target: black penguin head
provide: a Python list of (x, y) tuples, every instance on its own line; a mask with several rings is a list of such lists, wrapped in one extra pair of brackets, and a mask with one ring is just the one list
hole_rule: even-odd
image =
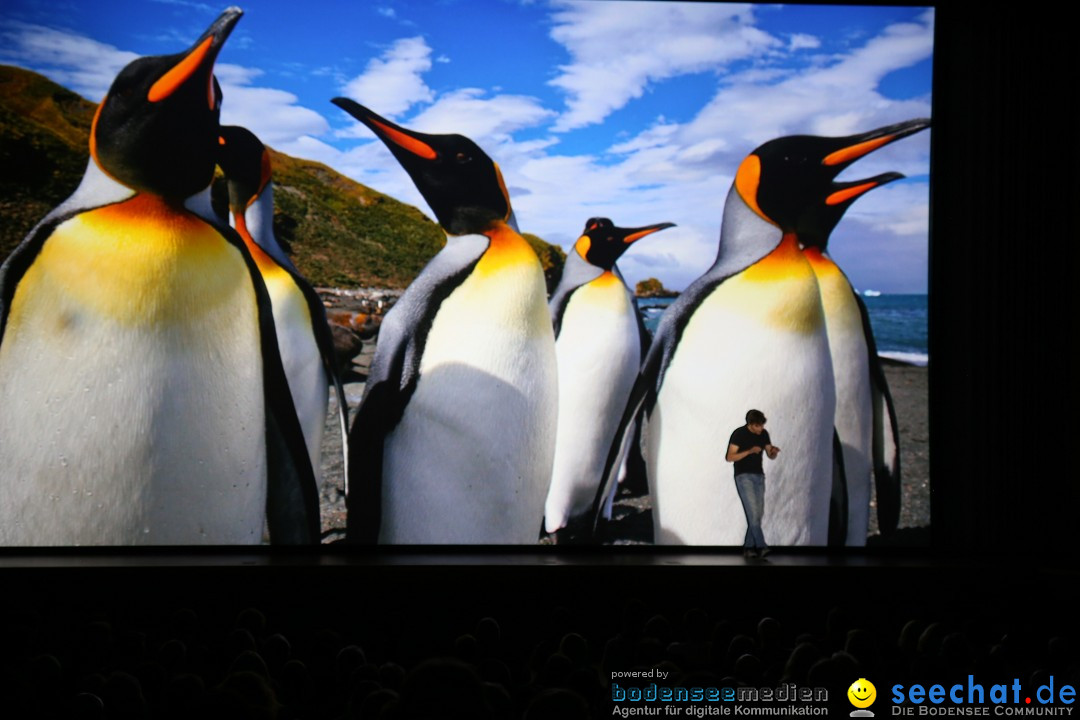
[(222, 46), (243, 13), (235, 7), (225, 11), (187, 51), (173, 55), (145, 57), (133, 61), (120, 72), (98, 109), (91, 129), (90, 154), (105, 173), (128, 187), (170, 198), (185, 198), (205, 188), (212, 179), (218, 135), (221, 89), (213, 75), (213, 65)]
[(868, 191), (904, 176), (894, 172), (858, 181), (834, 182), (834, 178), (856, 160), (894, 141), (929, 127), (930, 119), (916, 119), (847, 137), (789, 136), (772, 140), (760, 146), (743, 161), (736, 174), (735, 187), (742, 199), (760, 216), (781, 228), (782, 232), (795, 234), (803, 244), (824, 248), (830, 233), (853, 201)]
[(646, 236), (676, 225), (667, 222), (636, 228), (616, 228), (609, 218), (590, 218), (586, 223), (582, 236), (575, 242), (575, 250), (589, 263), (604, 270), (610, 271), (616, 262), (632, 243)]
[(347, 98), (334, 98), (332, 102), (369, 127), (384, 143), (407, 172), (435, 214), (438, 222), (449, 234), (458, 235), (484, 232), (494, 221), (508, 221), (512, 212), (509, 197), (497, 164), (469, 138), (455, 134), (440, 135), (420, 133), (401, 127)]
[(243, 127), (231, 126), (220, 126), (217, 162), (224, 172), (228, 187), (230, 211), (240, 216), (255, 201), (271, 179), (271, 164), (269, 152), (259, 139), (250, 131)]

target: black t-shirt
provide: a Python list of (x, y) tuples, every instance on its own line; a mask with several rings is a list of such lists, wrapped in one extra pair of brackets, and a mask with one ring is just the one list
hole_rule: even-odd
[(770, 437), (767, 430), (763, 429), (761, 434), (755, 434), (746, 426), (741, 426), (733, 432), (729, 441), (729, 445), (735, 445), (739, 453), (756, 446), (762, 448), (762, 453), (751, 454), (734, 463), (734, 475), (748, 473), (763, 474), (762, 458), (767, 445), (771, 445)]

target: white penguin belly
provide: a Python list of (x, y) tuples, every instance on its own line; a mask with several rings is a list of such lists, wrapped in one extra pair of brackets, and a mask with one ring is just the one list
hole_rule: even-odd
[(301, 427), (317, 484), (321, 485), (321, 444), (325, 426), (329, 395), (329, 383), (314, 334), (310, 312), (307, 301), (290, 276), (278, 267), (275, 272), (263, 274), (271, 301), (280, 354), (294, 405)]
[[(82, 214), (58, 227), (18, 286), (0, 351), (0, 513), (0, 545), (238, 544), (260, 542), (265, 511), (265, 433), (261, 357), (254, 292), (241, 255), (203, 222), (178, 228), (175, 236), (154, 226), (155, 235), (143, 245), (141, 218), (128, 219), (132, 236), (115, 233), (115, 217), (108, 232)], [(170, 255), (169, 248), (190, 240), (195, 246)]]
[(822, 257), (817, 263), (811, 258), (820, 286), (835, 377), (837, 400), (835, 426), (842, 445), (848, 497), (848, 525), (846, 544), (861, 546), (867, 542), (872, 481), (872, 441), (873, 423), (868, 350), (860, 312), (848, 281), (834, 264)]
[(572, 296), (564, 312), (556, 349), (559, 383), (558, 427), (552, 478), (545, 506), (545, 529), (550, 533), (565, 526), (570, 518), (587, 512), (592, 505), (611, 444), (640, 363), (640, 342), (634, 310), (623, 282), (609, 273), (580, 288)]
[(835, 398), (832, 368), (816, 282), (808, 267), (781, 280), (746, 281), (747, 271), (722, 283), (703, 301), (689, 321), (667, 371), (646, 431), (647, 460), (654, 501), (654, 524), (657, 544), (742, 545), (748, 524), (733, 479), (733, 465), (724, 459), (732, 431), (745, 423), (745, 412), (753, 407), (766, 413), (772, 443), (782, 450), (776, 461), (765, 459), (766, 489), (763, 529), (766, 543), (781, 545), (826, 543), (832, 476), (832, 439)]
[(557, 406), (556, 364), (553, 332), (546, 306), (543, 275), (534, 255), (486, 269), (483, 259), (461, 285), (440, 305), (427, 338), (417, 384), (398, 425), (384, 443), (381, 542), (412, 544), (520, 544), (536, 543), (553, 457)]

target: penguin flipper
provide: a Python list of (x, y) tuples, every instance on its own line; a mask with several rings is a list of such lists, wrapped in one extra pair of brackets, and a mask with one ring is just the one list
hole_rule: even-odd
[(380, 329), (376, 350), (365, 384), (364, 396), (348, 435), (349, 459), (349, 474), (346, 487), (347, 528), (346, 537), (350, 543), (375, 544), (381, 527), (383, 450), (385, 438), (400, 421), (416, 383), (419, 369), (419, 355), (408, 359), (414, 349), (415, 337), (392, 311), (384, 320)]
[[(600, 523), (607, 497), (618, 483), (618, 475), (622, 462), (629, 452), (629, 444), (639, 435), (634, 430), (643, 420), (643, 412), (655, 397), (657, 379), (660, 373), (663, 355), (661, 343), (653, 345), (645, 359), (632, 387), (625, 407), (616, 430), (604, 467), (592, 507), (593, 526), (594, 534)], [(648, 485), (647, 475), (644, 484)]]
[(377, 540), (381, 525), (382, 473), (384, 439), (396, 423), (389, 420), (395, 415), (399, 421), (405, 401), (392, 382), (385, 381), (375, 382), (369, 374), (364, 398), (349, 433), (349, 474), (346, 497), (347, 519), (346, 539), (351, 543), (374, 544)]
[(549, 302), (549, 311), (551, 316), (555, 338), (558, 339), (561, 329), (561, 322), (570, 298), (577, 287), (565, 291), (561, 285), (553, 294), (552, 298)]
[(314, 335), (321, 357), (324, 371), (335, 391), (337, 400), (339, 425), (342, 441), (343, 485), (346, 496), (348, 495), (349, 462), (348, 431), (348, 408), (347, 399), (340, 379), (337, 373), (333, 337), (326, 314), (325, 306), (316, 291), (299, 273), (290, 262), (288, 267), (282, 265), (290, 274), (301, 291), (307, 303)]
[[(656, 401), (666, 370), (674, 356), (686, 326), (695, 310), (729, 275), (722, 266), (715, 265), (707, 273), (694, 281), (663, 314), (655, 336), (651, 340), (614, 437), (593, 505), (594, 531), (602, 515), (603, 503), (611, 484), (617, 482), (619, 463), (626, 453), (626, 446), (635, 437), (640, 438), (640, 432), (634, 432), (635, 425), (642, 429), (645, 420)], [(643, 472), (647, 492), (648, 486), (647, 472)]]
[[(287, 408), (273, 408), (268, 402), (266, 417), (267, 471), (267, 519), (271, 543), (277, 545), (295, 545), (318, 544), (320, 535), (319, 508), (314, 476), (306, 450), (303, 446), (291, 448), (287, 438), (299, 431), (299, 423), (290, 402)], [(293, 415), (291, 420), (296, 426), (291, 434), (287, 428), (290, 423), (286, 410)]]
[(36, 258), (46, 240), (52, 233), (57, 223), (47, 223), (36, 228), (23, 240), (0, 266), (0, 344), (2, 341), (16, 288), (24, 275)]
[(875, 488), (877, 504), (879, 532), (883, 535), (895, 531), (898, 525), (902, 499), (899, 431), (895, 408), (888, 384), (877, 350), (867, 309), (861, 297), (856, 292), (855, 297), (861, 315), (868, 353), (873, 417), (872, 447)]
[(261, 274), (243, 241), (233, 228), (218, 222), (212, 224), (242, 255), (247, 265), (256, 296), (259, 318), (261, 351), (263, 360), (267, 463), (267, 489), (266, 512), (271, 544), (319, 544), (321, 531), (320, 506), (316, 480), (281, 358), (270, 298)]
[(375, 353), (366, 382), (364, 396), (349, 433), (349, 475), (347, 497), (347, 541), (373, 545), (379, 537), (382, 512), (382, 473), (385, 438), (398, 424), (415, 389), (428, 332), (441, 304), (471, 273), (491, 242), (483, 235), (451, 236), (446, 246), (425, 267), (386, 316), (380, 328)]
[(341, 436), (342, 444), (343, 479), (343, 490), (347, 499), (349, 489), (349, 444), (348, 440), (349, 432), (348, 420), (349, 408), (346, 394), (342, 382), (332, 367), (329, 372), (336, 395), (338, 404), (339, 431)]
[(834, 426), (832, 443), (833, 447), (832, 482), (828, 531), (828, 546), (842, 546), (846, 544), (848, 529), (848, 495), (842, 445), (838, 434)]
[(631, 293), (631, 299), (638, 330), (640, 346), (640, 357), (645, 358), (652, 343), (652, 337), (644, 323), (644, 317), (638, 306), (637, 298)]

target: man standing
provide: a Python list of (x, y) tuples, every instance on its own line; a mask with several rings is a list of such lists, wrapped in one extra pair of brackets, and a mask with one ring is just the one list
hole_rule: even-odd
[(771, 459), (775, 459), (781, 449), (772, 445), (769, 434), (764, 428), (767, 419), (760, 410), (752, 409), (746, 413), (746, 425), (735, 429), (730, 438), (726, 458), (727, 462), (733, 462), (736, 487), (746, 515), (748, 525), (744, 542), (744, 553), (746, 557), (763, 557), (770, 551), (764, 540), (761, 525), (764, 510), (765, 482), (761, 456), (763, 451)]

